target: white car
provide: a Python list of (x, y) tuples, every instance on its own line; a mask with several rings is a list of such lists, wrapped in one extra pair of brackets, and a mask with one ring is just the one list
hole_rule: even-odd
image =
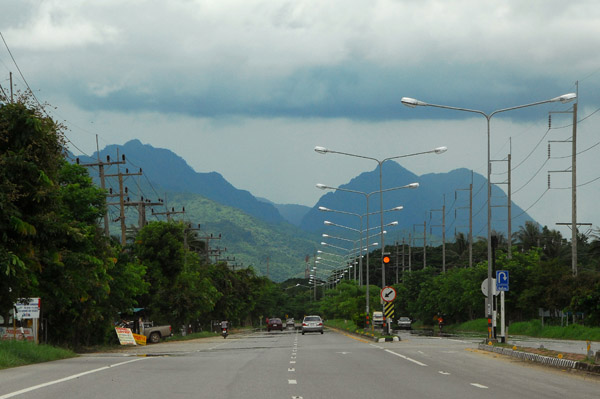
[(406, 329), (410, 330), (412, 327), (411, 328), (412, 323), (411, 319), (408, 317), (400, 317), (397, 322), (399, 330), (400, 329)]
[(302, 336), (307, 332), (319, 332), (323, 335), (323, 322), (320, 316), (316, 315), (307, 316), (303, 319), (302, 326)]

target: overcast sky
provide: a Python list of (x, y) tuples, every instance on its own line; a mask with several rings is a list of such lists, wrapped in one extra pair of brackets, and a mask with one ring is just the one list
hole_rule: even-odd
[[(6, 91), (11, 71), (17, 88), (24, 89), (23, 76), (40, 101), (50, 103), (53, 117), (66, 123), (72, 152), (94, 153), (98, 134), (101, 147), (137, 138), (144, 143), (174, 151), (199, 172), (219, 171), (232, 185), (275, 202), (313, 206), (323, 193), (314, 184), (342, 185), (361, 172), (375, 169), (377, 163), (339, 155), (319, 155), (312, 150), (316, 145), (379, 159), (447, 146), (447, 153), (406, 158), (401, 164), (418, 175), (443, 172), (462, 167), (486, 175), (486, 121), (482, 115), (427, 107), (407, 108), (400, 101), (404, 95), (431, 103), (491, 112), (496, 110), (548, 99), (570, 92), (579, 91), (577, 138), (578, 221), (600, 225), (596, 202), (600, 196), (600, 145), (600, 137), (600, 41), (600, 6), (596, 0), (427, 1), (285, 0), (128, 0), (2, 0), (0, 4), (0, 30), (19, 68), (2, 42), (0, 46), (0, 84)], [(573, 104), (552, 103), (495, 115), (491, 124), (492, 159), (505, 159), (512, 146), (513, 200), (539, 222), (555, 229), (557, 222), (571, 222), (571, 173), (553, 173), (548, 191), (548, 171), (570, 169), (570, 143), (551, 143), (552, 159), (548, 160), (548, 142), (570, 140), (572, 133), (572, 114), (553, 114), (552, 130), (547, 128), (549, 111), (572, 111)], [(494, 183), (506, 180), (506, 162), (493, 162)]]

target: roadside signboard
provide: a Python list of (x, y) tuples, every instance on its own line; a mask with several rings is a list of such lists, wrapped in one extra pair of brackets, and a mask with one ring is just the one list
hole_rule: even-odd
[(23, 340), (33, 342), (35, 342), (34, 332), (32, 328), (25, 328), (17, 327), (16, 329), (12, 327), (0, 327), (0, 340), (12, 340), (14, 339), (19, 340)]
[(140, 345), (145, 346), (147, 343), (147, 339), (145, 335), (143, 335), (132, 333), (134, 334), (132, 334), (137, 345)]
[(506, 270), (500, 270), (496, 271), (496, 291), (501, 292), (501, 291), (505, 291), (505, 292), (509, 291), (509, 272)]
[(132, 333), (131, 329), (127, 328), (118, 327), (114, 327), (117, 334), (119, 341), (121, 345), (136, 345), (136, 342)]
[(394, 288), (389, 286), (387, 286), (382, 289), (380, 293), (381, 299), (385, 302), (392, 302), (396, 297), (396, 292)]
[(14, 306), (17, 312), (16, 317), (18, 319), (36, 319), (40, 317), (40, 312), (41, 302), (40, 298), (24, 298), (15, 303)]

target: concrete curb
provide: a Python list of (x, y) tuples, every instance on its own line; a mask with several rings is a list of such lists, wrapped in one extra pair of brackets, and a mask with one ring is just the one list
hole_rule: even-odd
[(496, 353), (534, 362), (553, 367), (560, 368), (574, 369), (596, 374), (600, 374), (600, 365), (593, 365), (583, 362), (546, 356), (520, 351), (516, 351), (510, 348), (492, 346), (484, 343), (479, 343), (478, 349)]
[(337, 327), (325, 326), (327, 328), (343, 333), (352, 335), (366, 339), (372, 340), (373, 342), (377, 342), (381, 343), (386, 342), (398, 342), (402, 340), (397, 336), (385, 338), (376, 338), (373, 334), (367, 333), (359, 333), (352, 331), (336, 328)]
[(377, 342), (381, 343), (386, 342), (399, 342), (400, 340), (400, 338), (396, 336), (392, 337), (384, 338), (379, 338)]

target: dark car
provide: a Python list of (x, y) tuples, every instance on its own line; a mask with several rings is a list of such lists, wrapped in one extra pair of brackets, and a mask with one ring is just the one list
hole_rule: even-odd
[(284, 331), (283, 330), (283, 324), (280, 318), (270, 318), (267, 323), (267, 331), (276, 330)]

